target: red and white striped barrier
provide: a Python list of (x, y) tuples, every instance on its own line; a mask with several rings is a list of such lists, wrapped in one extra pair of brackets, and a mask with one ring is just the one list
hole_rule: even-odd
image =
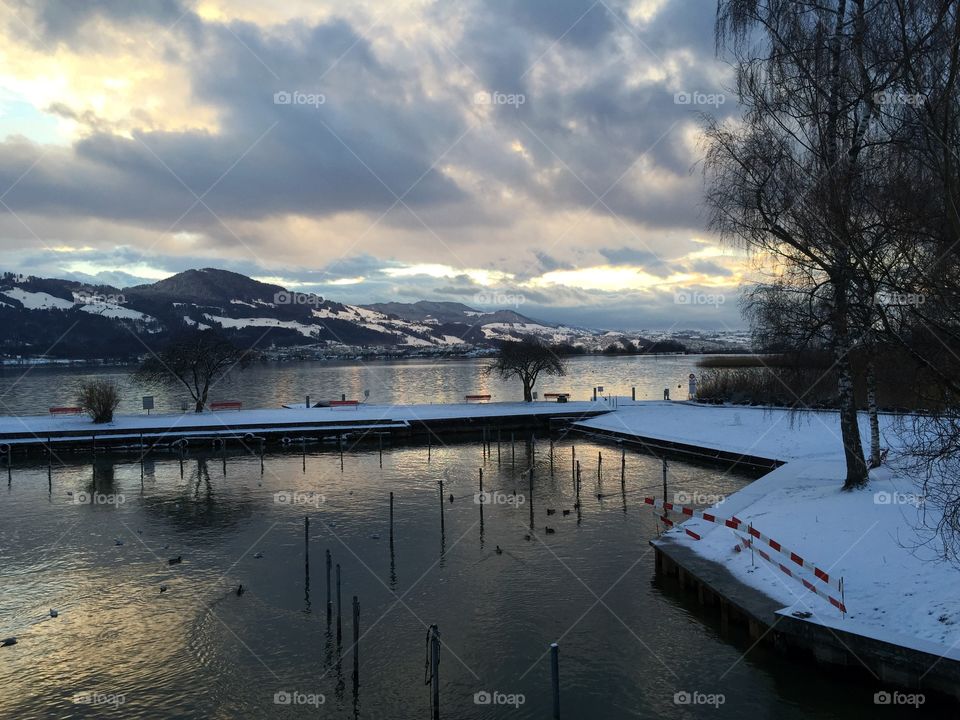
[[(656, 515), (668, 527), (674, 527), (676, 524), (665, 515)], [(683, 528), (686, 534), (696, 540), (700, 540), (701, 536), (693, 531), (686, 528)]]
[[(801, 582), (806, 589), (825, 599), (832, 605), (837, 608), (844, 614), (847, 612), (843, 598), (842, 582), (839, 589), (841, 596), (841, 600), (833, 597), (801, 575), (795, 572), (789, 567), (778, 561), (772, 557), (764, 550), (757, 546), (756, 551), (764, 560), (779, 568), (784, 574)], [(747, 550), (751, 548), (751, 543), (750, 539), (734, 534), (739, 540), (737, 547), (738, 550)]]
[[(647, 497), (643, 502), (654, 507), (662, 508), (666, 511), (674, 511), (690, 517), (698, 517), (713, 523), (722, 524), (733, 529), (742, 529), (750, 535), (786, 557), (792, 562), (812, 572), (816, 578), (837, 591), (842, 592), (840, 579), (819, 568), (813, 563), (797, 553), (786, 548), (780, 543), (762, 533), (752, 526), (745, 523), (734, 516), (728, 519), (718, 518), (711, 513), (684, 506), (674, 504)], [(690, 531), (686, 532), (699, 540), (700, 536)], [(734, 550), (741, 550), (739, 543)]]

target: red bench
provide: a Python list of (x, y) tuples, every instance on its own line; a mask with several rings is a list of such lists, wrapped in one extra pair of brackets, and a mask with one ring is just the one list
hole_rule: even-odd
[(239, 411), (242, 407), (242, 402), (238, 401), (219, 401), (210, 403), (209, 407), (211, 411), (228, 410), (235, 410)]
[(570, 398), (570, 393), (544, 393), (543, 397), (545, 398), (556, 399), (562, 397)]
[(358, 400), (332, 400), (328, 402), (330, 407), (351, 407), (358, 408), (359, 404), (360, 404)]
[(48, 412), (52, 415), (72, 415), (81, 414), (85, 411), (80, 407), (73, 407), (61, 406), (59, 407), (50, 407)]
[(480, 402), (491, 401), (491, 394), (476, 394), (474, 395), (465, 395), (465, 401), (468, 403), (473, 401)]

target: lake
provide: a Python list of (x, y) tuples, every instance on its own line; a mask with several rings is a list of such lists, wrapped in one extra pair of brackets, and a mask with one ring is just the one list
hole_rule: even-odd
[[(278, 407), (284, 403), (303, 402), (306, 394), (315, 400), (337, 399), (344, 393), (348, 399), (362, 399), (368, 390), (370, 403), (390, 404), (462, 402), (466, 394), (491, 394), (493, 401), (522, 400), (522, 390), (518, 381), (505, 382), (483, 372), (490, 359), (437, 360), (417, 359), (387, 361), (259, 363), (243, 371), (234, 371), (210, 390), (210, 400), (241, 400), (245, 407)], [(180, 412), (183, 407), (193, 408), (185, 389), (143, 386), (130, 377), (135, 368), (106, 367), (7, 366), (0, 369), (0, 415), (44, 414), (50, 406), (74, 404), (76, 381), (93, 377), (110, 377), (120, 384), (123, 398), (118, 413), (142, 413), (142, 395), (153, 394), (156, 398), (155, 412)], [(536, 387), (537, 392), (571, 392), (573, 399), (589, 399), (593, 386), (603, 386), (606, 394), (629, 395), (635, 385), (638, 399), (662, 399), (664, 388), (670, 387), (672, 397), (686, 398), (688, 373), (696, 371), (697, 355), (663, 356), (637, 356), (575, 356), (568, 359), (568, 374), (563, 377), (542, 377)]]
[[(381, 468), (377, 450), (351, 448), (341, 471), (337, 449), (314, 443), (306, 451), (265, 455), (187, 455), (182, 466), (174, 454), (154, 454), (141, 463), (136, 455), (71, 456), (62, 467), (14, 462), (0, 508), (0, 637), (18, 636), (18, 645), (0, 649), (0, 715), (13, 718), (247, 718), (310, 717), (421, 720), (429, 717), (430, 699), (424, 680), (427, 627), (437, 623), (443, 645), (439, 670), (442, 718), (546, 718), (551, 710), (549, 644), (558, 641), (564, 718), (874, 718), (873, 688), (790, 662), (753, 643), (738, 628), (723, 636), (717, 620), (668, 579), (656, 577), (650, 541), (659, 529), (642, 496), (661, 492), (661, 460), (628, 450), (625, 485), (620, 484), (618, 447), (576, 440), (576, 454), (583, 464), (583, 489), (578, 513), (571, 474), (571, 438), (557, 438), (551, 475), (549, 445), (545, 438), (535, 445), (533, 498), (523, 472), (530, 461), (526, 445), (485, 459), (480, 443), (434, 444), (429, 462), (424, 446), (386, 447)], [(729, 495), (753, 478), (672, 459), (668, 464), (670, 492)], [(329, 550), (342, 571), (343, 640), (326, 621), (325, 553)], [(351, 601), (356, 594), (360, 605), (359, 686), (354, 694)], [(481, 466), (494, 501), (482, 507), (474, 501)], [(395, 495), (394, 543), (389, 540), (389, 492)], [(413, 362), (384, 372), (430, 374)], [(713, 704), (676, 704), (686, 696), (712, 700)], [(297, 377), (301, 367), (262, 370)], [(648, 360), (617, 367), (667, 367)], [(398, 388), (404, 398), (430, 389)], [(606, 475), (595, 477), (601, 451)], [(670, 359), (674, 372), (691, 359)], [(489, 696), (507, 704), (477, 704)], [(466, 377), (477, 367), (458, 363)]]

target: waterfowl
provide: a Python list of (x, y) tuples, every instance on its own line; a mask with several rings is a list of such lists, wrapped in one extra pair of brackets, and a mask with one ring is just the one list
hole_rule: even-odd
[(166, 592), (168, 588), (167, 587), (166, 585), (161, 585), (160, 588), (160, 593), (162, 593)]
[(530, 541), (532, 539), (530, 534), (526, 534), (524, 537), (526, 541)]
[(115, 538), (114, 541), (116, 546), (122, 546), (124, 543), (124, 541), (118, 538)]
[(546, 526), (545, 529), (546, 534), (554, 534), (556, 530), (548, 526)]
[(554, 509), (547, 509), (546, 512), (547, 516), (556, 514), (556, 510)]
[(175, 558), (171, 558), (168, 560), (168, 564), (171, 565), (180, 564), (182, 561), (182, 556), (178, 556)]
[(378, 540), (380, 536), (378, 535), (380, 534), (373, 534), (372, 536), (371, 534), (371, 539)]
[(452, 503), (454, 502), (454, 495), (451, 493), (449, 496), (449, 502)]
[(9, 637), (2, 640), (0, 640), (0, 647), (4, 647), (11, 646), (17, 644), (17, 638), (13, 637)]
[(498, 555), (502, 554), (503, 552), (499, 545), (497, 545), (495, 551)]
[(238, 596), (242, 596), (242, 595), (245, 591), (245, 590), (242, 584), (239, 584), (236, 590), (236, 595)]
[(566, 516), (570, 515), (571, 511), (569, 509), (564, 509), (562, 512), (563, 517), (564, 516)]
[(263, 557), (263, 553), (261, 552), (257, 552), (254, 556), (255, 559), (262, 559)]
[(58, 610), (50, 608), (49, 613), (50, 617), (54, 618), (58, 617)]
[(597, 497), (598, 499), (602, 499), (604, 498), (604, 494), (602, 493), (597, 493)]

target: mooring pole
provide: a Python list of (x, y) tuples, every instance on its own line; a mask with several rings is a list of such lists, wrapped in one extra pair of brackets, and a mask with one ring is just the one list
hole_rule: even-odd
[(580, 498), (581, 476), (581, 471), (580, 462), (576, 460), (575, 485), (577, 502), (579, 506)]
[(343, 444), (342, 433), (338, 433), (338, 444), (340, 459), (340, 467), (342, 473), (344, 469)]
[(301, 439), (302, 451), (302, 468), (304, 475), (306, 471), (306, 438), (304, 435)]
[(342, 613), (341, 590), (341, 568), (339, 562), (336, 565), (337, 609), (337, 645), (340, 646), (342, 638)]
[(550, 647), (551, 657), (551, 673), (552, 685), (553, 707), (553, 717), (555, 720), (560, 718), (560, 695), (559, 672), (559, 648), (557, 643), (552, 643)]
[(393, 544), (394, 534), (394, 493), (391, 491), (389, 495), (389, 533), (390, 543)]
[(360, 609), (358, 596), (354, 595), (352, 600), (353, 616), (353, 684), (354, 692), (357, 692), (359, 685), (359, 644), (360, 638), (359, 623)]
[(632, 390), (631, 397), (632, 401), (636, 402), (636, 387), (634, 386), (633, 385)]
[(379, 449), (379, 466), (382, 470), (383, 464), (383, 435), (378, 433)]
[(498, 467), (501, 462), (501, 432), (498, 426), (497, 435), (497, 439), (498, 461)]
[(554, 441), (552, 437), (550, 439), (549, 461), (550, 463), (550, 476), (553, 477), (554, 475)]
[(532, 466), (529, 470), (529, 496), (528, 501), (529, 509), (530, 527), (532, 531), (534, 527), (534, 502), (533, 498), (534, 494), (533, 481), (533, 469)]
[(602, 451), (598, 451), (597, 479), (598, 484), (602, 482)]
[(662, 460), (662, 474), (663, 496), (663, 502), (668, 502), (667, 495), (667, 478), (668, 470), (667, 459), (664, 457)]
[(442, 535), (444, 532), (444, 504), (445, 500), (443, 480), (439, 481), (441, 516), (441, 529)]
[(440, 716), (439, 672), (440, 654), (440, 644), (438, 626), (434, 624), (430, 626), (430, 658), (431, 680), (431, 716), (433, 720), (439, 720)]
[(622, 486), (625, 486), (625, 471), (626, 461), (625, 448), (622, 448), (621, 467), (621, 482)]
[(432, 449), (432, 436), (428, 428), (428, 463), (429, 463), (431, 459)]
[(571, 445), (571, 476), (576, 486), (576, 458), (575, 445)]
[(331, 554), (329, 548), (326, 551), (326, 584), (327, 606), (326, 611), (328, 629), (330, 625), (332, 618), (331, 580), (332, 560)]
[(515, 437), (513, 432), (511, 432), (511, 458), (512, 466), (515, 467)]

